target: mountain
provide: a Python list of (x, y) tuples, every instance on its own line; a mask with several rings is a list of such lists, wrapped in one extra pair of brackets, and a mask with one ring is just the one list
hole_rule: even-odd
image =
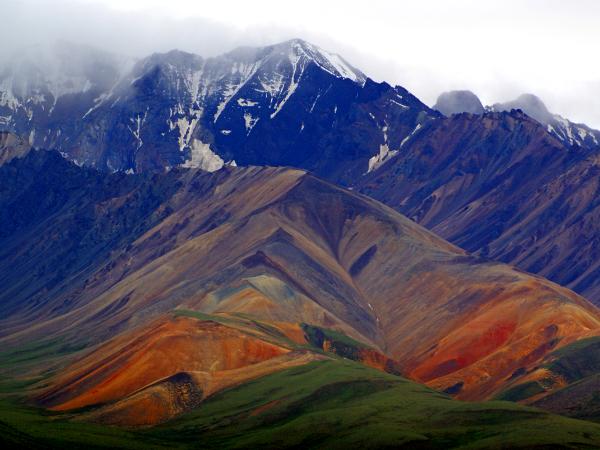
[[(33, 395), (38, 403), (59, 411), (102, 405), (89, 419), (125, 423), (123, 417), (141, 417), (149, 423), (161, 422), (193, 409), (220, 390), (269, 373), (336, 355), (397, 375), (401, 374), (464, 399), (483, 400), (502, 392), (513, 380), (530, 372), (549, 353), (579, 339), (600, 334), (600, 314), (595, 307), (568, 290), (505, 265), (473, 257), (378, 202), (332, 185), (296, 168), (226, 167), (212, 173), (199, 170), (175, 169), (163, 174), (105, 174), (72, 164), (52, 151), (33, 151), (0, 167), (0, 272), (2, 276), (0, 340), (4, 348), (30, 349), (7, 354), (10, 375), (43, 376)], [(148, 417), (131, 412), (148, 410)]]
[[(261, 48), (240, 48), (212, 59), (178, 51), (152, 55), (139, 61), (130, 69), (116, 57), (86, 53), (87, 59), (66, 65), (59, 57), (52, 56), (58, 69), (48, 74), (36, 65), (36, 59), (21, 55), (28, 63), (12, 65), (0, 77), (2, 128), (30, 137), (30, 143), (36, 147), (55, 148), (77, 163), (113, 171), (159, 171), (180, 165), (215, 170), (227, 163), (294, 166), (310, 170), (329, 179), (349, 182), (385, 160), (419, 126), (438, 115), (401, 87), (393, 87), (385, 83), (375, 83), (340, 57), (299, 39)], [(23, 90), (19, 84), (21, 79), (35, 79), (36, 85)], [(71, 66), (74, 73), (64, 74)]]
[(483, 114), (485, 110), (480, 100), (473, 92), (466, 90), (456, 90), (442, 93), (438, 98), (433, 108), (446, 116), (459, 113), (466, 112), (474, 114)]
[(598, 154), (581, 148), (570, 150), (536, 121), (521, 112), (513, 111), (480, 115), (458, 114), (425, 127), (403, 147), (403, 151), (385, 165), (358, 182), (356, 188), (362, 192), (384, 202), (445, 238), (471, 252), (516, 265), (525, 270), (543, 275), (584, 295), (596, 303), (600, 302), (600, 285), (598, 281), (600, 243), (597, 224), (600, 212), (598, 205)]

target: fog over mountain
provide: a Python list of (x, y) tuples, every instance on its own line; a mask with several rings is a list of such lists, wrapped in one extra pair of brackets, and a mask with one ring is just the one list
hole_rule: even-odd
[(600, 12), (600, 4), (587, 0), (568, 2), (531, 0), (524, 2), (480, 2), (461, 0), (450, 5), (438, 0), (425, 1), (415, 5), (404, 2), (392, 5), (377, 0), (366, 10), (361, 2), (331, 3), (324, 5), (312, 0), (293, 7), (284, 7), (270, 0), (232, 5), (228, 3), (207, 5), (183, 0), (163, 1), (113, 0), (8, 0), (3, 2), (3, 25), (0, 31), (0, 60), (6, 63), (10, 55), (28, 46), (60, 40), (89, 45), (113, 52), (139, 57), (176, 48), (206, 56), (221, 54), (241, 45), (261, 46), (299, 37), (344, 56), (348, 61), (374, 79), (404, 86), (429, 105), (433, 105), (438, 95), (446, 90), (469, 89), (478, 94), (484, 104), (490, 105), (515, 98), (524, 92), (534, 92), (542, 98), (549, 110), (600, 129), (600, 95), (600, 68), (594, 47), (600, 36), (595, 20)]

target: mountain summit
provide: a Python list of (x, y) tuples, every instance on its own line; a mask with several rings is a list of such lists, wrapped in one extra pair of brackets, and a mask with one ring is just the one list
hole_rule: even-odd
[[(306, 41), (297, 38), (282, 43), (266, 47), (264, 51), (276, 58), (287, 57), (291, 61), (299, 61), (304, 59), (317, 65), (322, 69), (336, 77), (349, 79), (359, 84), (363, 85), (366, 81), (367, 77), (360, 71), (352, 66), (337, 54), (328, 52)], [(231, 53), (243, 51), (241, 48)]]

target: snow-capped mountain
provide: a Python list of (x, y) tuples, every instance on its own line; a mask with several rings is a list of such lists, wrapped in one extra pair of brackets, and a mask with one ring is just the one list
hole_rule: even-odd
[(591, 128), (584, 124), (574, 123), (557, 114), (550, 112), (540, 98), (532, 94), (523, 94), (516, 99), (505, 103), (499, 103), (489, 106), (483, 107), (477, 96), (469, 91), (450, 91), (441, 94), (433, 108), (448, 116), (459, 113), (465, 112), (477, 114), (481, 114), (486, 111), (495, 112), (510, 111), (518, 108), (543, 125), (548, 132), (569, 146), (577, 145), (587, 149), (600, 148), (600, 131)]
[[(299, 39), (258, 48), (243, 47), (217, 57), (207, 58), (177, 50), (144, 58), (125, 71), (116, 57), (87, 53), (91, 62), (54, 58), (56, 71), (46, 71), (34, 64), (22, 70), (37, 82), (28, 84), (27, 90), (20, 89), (13, 69), (2, 73), (2, 103), (0, 128), (28, 136), (34, 146), (56, 148), (76, 162), (110, 170), (144, 171), (183, 166), (215, 170), (228, 163), (295, 166), (309, 169), (337, 181), (349, 180), (385, 162), (420, 125), (438, 115), (404, 89), (372, 81), (342, 58)], [(62, 82), (63, 73), (70, 73), (73, 79)], [(54, 89), (58, 82), (63, 89)]]

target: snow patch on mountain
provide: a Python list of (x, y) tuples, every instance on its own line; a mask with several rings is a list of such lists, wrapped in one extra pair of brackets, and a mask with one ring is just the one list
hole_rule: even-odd
[(380, 167), (391, 158), (399, 152), (396, 150), (390, 150), (390, 149), (387, 143), (383, 144), (380, 144), (380, 149), (378, 154), (370, 158), (368, 163), (368, 167), (367, 174), (375, 170)]
[(388, 129), (387, 123), (382, 129), (384, 143), (380, 145), (379, 153), (369, 159), (367, 174), (374, 170), (380, 167), (391, 158), (398, 154), (398, 150), (390, 150), (388, 143), (388, 137), (387, 133)]
[(223, 159), (210, 149), (210, 144), (205, 143), (198, 139), (193, 139), (190, 146), (191, 152), (191, 159), (188, 160), (181, 166), (185, 168), (199, 168), (206, 171), (211, 172), (217, 171), (223, 167), (224, 163)]
[(240, 74), (240, 79), (236, 82), (228, 82), (222, 95), (222, 99), (217, 108), (215, 113), (213, 122), (215, 123), (232, 98), (244, 87), (248, 80), (252, 78), (259, 68), (261, 64), (261, 60), (253, 64), (234, 64), (232, 67), (232, 74)]
[(107, 100), (112, 94), (112, 90), (111, 92), (103, 93), (97, 97), (93, 100), (94, 104), (93, 106), (89, 108), (87, 112), (83, 115), (82, 119), (84, 119), (103, 104), (105, 100)]
[(13, 111), (22, 106), (20, 101), (15, 94), (14, 91), (15, 84), (13, 75), (0, 80), (0, 107), (5, 107)]
[[(305, 60), (303, 60), (298, 52), (291, 51), (288, 57), (290, 62), (292, 66), (292, 71), (287, 90), (285, 97), (276, 105), (275, 110), (270, 116), (272, 120), (281, 110), (285, 104), (298, 87), (301, 78), (305, 68)], [(297, 50), (298, 46), (293, 48)]]
[(520, 109), (526, 114), (545, 126), (548, 132), (557, 138), (570, 146), (577, 145), (582, 147), (597, 146), (600, 139), (600, 131), (594, 130), (582, 124), (576, 124), (557, 114), (550, 112), (542, 101), (536, 96), (532, 94), (524, 94), (512, 101), (504, 103), (497, 103), (486, 109), (496, 111), (509, 111), (512, 109)]
[(395, 104), (399, 106), (403, 109), (409, 109), (409, 107), (408, 106), (401, 103), (393, 99), (390, 99), (390, 103), (391, 103)]
[(412, 137), (422, 128), (422, 124), (418, 123), (420, 124), (417, 124), (414, 130), (407, 136), (401, 141), (400, 148), (402, 148), (410, 139)]
[(263, 77), (259, 77), (260, 89), (254, 89), (260, 93), (265, 93), (270, 98), (269, 107), (271, 107), (273, 102), (280, 94), (284, 86), (284, 78), (283, 74), (277, 73), (272, 74), (272, 79), (266, 79)]
[(146, 119), (147, 115), (147, 110), (142, 117), (139, 113), (135, 118), (130, 118), (130, 122), (134, 125), (134, 127), (128, 126), (128, 128), (131, 132), (135, 138), (137, 142), (137, 149), (141, 148), (143, 144), (143, 141), (141, 137), (141, 129)]
[(238, 98), (237, 103), (239, 106), (244, 107), (251, 107), (255, 106), (259, 104), (258, 102), (242, 98)]
[(245, 127), (247, 131), (247, 135), (249, 135), (256, 124), (259, 120), (259, 118), (258, 117), (254, 117), (249, 113), (247, 111), (244, 115)]

